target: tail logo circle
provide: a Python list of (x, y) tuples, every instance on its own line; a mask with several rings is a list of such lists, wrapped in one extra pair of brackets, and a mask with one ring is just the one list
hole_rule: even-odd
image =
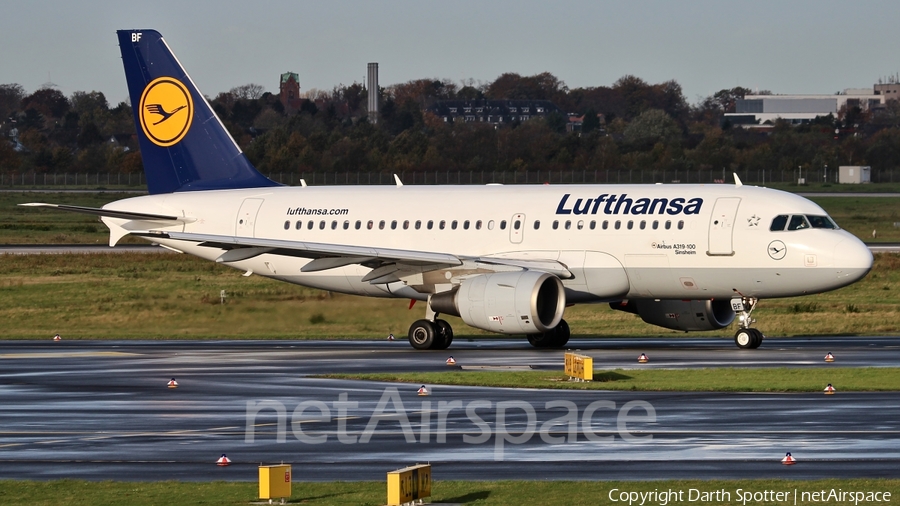
[(140, 99), (139, 112), (141, 128), (150, 141), (161, 147), (168, 147), (180, 142), (190, 129), (193, 116), (193, 103), (190, 93), (185, 85), (177, 79), (170, 77), (160, 77), (150, 82), (145, 88)]

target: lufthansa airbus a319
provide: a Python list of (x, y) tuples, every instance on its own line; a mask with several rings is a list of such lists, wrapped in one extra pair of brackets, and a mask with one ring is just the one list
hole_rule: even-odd
[(110, 230), (110, 247), (128, 234), (143, 237), (162, 246), (255, 274), (306, 286), (355, 295), (412, 299), (425, 302), (425, 316), (409, 326), (409, 343), (416, 349), (446, 349), (452, 342), (453, 330), (440, 314), (456, 315), (472, 327), (504, 334), (523, 335), (535, 347), (563, 347), (571, 334), (563, 316), (571, 304), (607, 303), (614, 309), (636, 313), (647, 323), (683, 331), (720, 330), (740, 318), (734, 342), (741, 348), (757, 348), (764, 339), (750, 315), (761, 299), (815, 294), (846, 286), (864, 277), (872, 267), (873, 255), (861, 241), (838, 226), (819, 205), (794, 194), (741, 184), (736, 175), (734, 185), (661, 185), (403, 186), (398, 177), (392, 186), (286, 187), (267, 179), (251, 165), (158, 32), (151, 30), (117, 31), (150, 195), (115, 201), (100, 209), (37, 203), (25, 204), (99, 215)]

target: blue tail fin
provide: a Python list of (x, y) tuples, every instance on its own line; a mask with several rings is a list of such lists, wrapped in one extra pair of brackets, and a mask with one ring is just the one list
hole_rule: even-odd
[(184, 191), (278, 186), (257, 171), (245, 156), (185, 71), (160, 34), (153, 30), (119, 30), (118, 36), (149, 192), (155, 194)]

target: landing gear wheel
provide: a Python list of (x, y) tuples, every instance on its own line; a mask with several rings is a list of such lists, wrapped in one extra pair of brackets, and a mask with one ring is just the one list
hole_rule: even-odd
[(436, 339), (436, 331), (435, 324), (428, 320), (422, 319), (414, 322), (410, 327), (408, 334), (409, 341), (412, 347), (418, 350), (422, 350), (433, 349)]
[(434, 320), (434, 326), (436, 331), (435, 342), (432, 349), (443, 350), (449, 347), (453, 340), (453, 331), (451, 326), (447, 321), (439, 319)]
[(745, 328), (741, 328), (736, 332), (734, 340), (737, 346), (742, 349), (752, 349), (755, 347), (753, 345), (756, 340), (756, 335), (755, 329)]
[(557, 327), (553, 331), (554, 335), (550, 345), (550, 347), (561, 348), (565, 346), (568, 341), (570, 337), (570, 328), (565, 320), (561, 320)]
[(762, 343), (764, 336), (760, 330), (754, 328), (746, 329), (753, 334), (753, 338), (751, 343), (749, 347), (751, 349), (755, 349), (759, 347)]
[(532, 346), (536, 348), (543, 348), (548, 347), (549, 343), (552, 338), (552, 331), (538, 334), (531, 334), (527, 335), (527, 339)]
[(568, 342), (570, 335), (570, 329), (567, 323), (562, 319), (559, 324), (555, 328), (539, 334), (531, 334), (527, 336), (529, 343), (536, 348), (561, 348)]

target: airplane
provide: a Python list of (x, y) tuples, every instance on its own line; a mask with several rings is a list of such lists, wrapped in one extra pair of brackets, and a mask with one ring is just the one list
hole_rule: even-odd
[(148, 187), (148, 195), (119, 200), (97, 208), (38, 203), (24, 204), (97, 215), (110, 230), (110, 247), (127, 235), (139, 236), (164, 247), (269, 278), (340, 293), (425, 302), (425, 316), (410, 325), (407, 338), (415, 350), (440, 350), (451, 346), (454, 330), (441, 314), (455, 315), (472, 327), (501, 334), (524, 335), (535, 348), (561, 348), (569, 341), (570, 330), (563, 313), (572, 304), (608, 304), (611, 308), (636, 314), (649, 324), (682, 331), (723, 329), (740, 319), (734, 339), (739, 348), (757, 348), (765, 338), (750, 315), (761, 299), (811, 295), (846, 286), (866, 276), (874, 260), (866, 245), (836, 224), (820, 206), (795, 194), (742, 184), (735, 173), (735, 184), (405, 186), (395, 174), (395, 185), (322, 187), (280, 185), (263, 176), (250, 163), (157, 30), (117, 31)]

